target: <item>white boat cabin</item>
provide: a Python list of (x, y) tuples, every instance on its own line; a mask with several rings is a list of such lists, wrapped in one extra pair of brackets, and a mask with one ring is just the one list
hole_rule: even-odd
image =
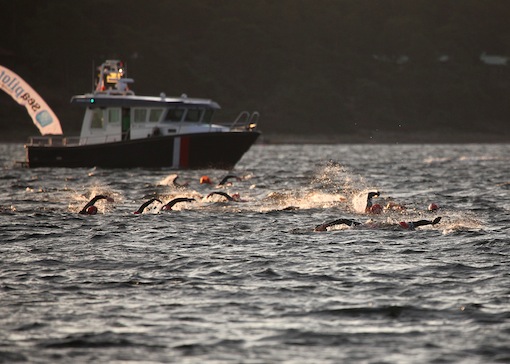
[(86, 106), (80, 137), (80, 144), (92, 144), (153, 137), (180, 134), (214, 132), (230, 132), (230, 127), (212, 124), (212, 118), (215, 110), (220, 109), (219, 105), (213, 101), (205, 99), (189, 98), (185, 95), (175, 98), (169, 98), (162, 94), (158, 97), (136, 96), (133, 91), (129, 90), (128, 83), (133, 83), (132, 79), (125, 78), (123, 64), (116, 60), (110, 60), (101, 65), (96, 81), (96, 88), (92, 94), (81, 95), (72, 97), (71, 103)]
[(215, 102), (209, 99), (189, 98), (184, 94), (179, 97), (168, 97), (163, 93), (158, 96), (137, 96), (128, 86), (135, 81), (126, 77), (125, 65), (119, 60), (108, 60), (99, 67), (93, 92), (88, 94), (72, 96), (71, 103), (85, 108), (80, 137), (44, 136), (30, 138), (28, 145), (78, 145), (98, 144), (164, 136), (202, 133), (244, 131), (251, 131), (256, 128), (259, 116), (257, 110), (252, 113), (243, 110), (231, 125), (220, 125), (212, 123), (213, 113), (221, 107)]
[(230, 127), (212, 124), (212, 117), (215, 109), (220, 109), (217, 104), (208, 100), (189, 99), (185, 97), (177, 98), (167, 98), (163, 96), (159, 99), (150, 97), (99, 95), (93, 95), (76, 96), (73, 100), (77, 103), (88, 102), (82, 126), (80, 137), (80, 144), (92, 144), (170, 135), (209, 132), (225, 132), (230, 131)]

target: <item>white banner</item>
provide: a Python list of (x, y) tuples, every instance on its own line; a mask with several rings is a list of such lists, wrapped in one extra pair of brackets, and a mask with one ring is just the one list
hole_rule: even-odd
[(50, 108), (37, 92), (15, 73), (8, 69), (0, 65), (0, 88), (8, 94), (21, 105), (25, 106), (34, 123), (38, 128), (42, 135), (52, 134), (53, 135), (61, 135), (62, 131), (59, 119), (56, 116)]

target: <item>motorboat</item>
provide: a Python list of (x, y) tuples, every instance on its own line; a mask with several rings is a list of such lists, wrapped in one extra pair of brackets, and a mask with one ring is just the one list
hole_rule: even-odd
[(71, 97), (71, 104), (83, 107), (85, 111), (80, 135), (73, 137), (62, 135), (46, 135), (31, 137), (26, 145), (26, 164), (29, 168), (46, 167), (69, 167), (140, 168), (168, 167), (174, 169), (232, 169), (256, 141), (261, 134), (257, 127), (260, 113), (244, 111), (230, 124), (214, 123), (213, 116), (220, 107), (214, 100), (188, 97), (185, 93), (178, 97), (167, 97), (163, 92), (158, 96), (139, 96), (130, 88), (135, 80), (128, 78), (124, 62), (117, 60), (107, 60), (98, 67), (92, 92)]

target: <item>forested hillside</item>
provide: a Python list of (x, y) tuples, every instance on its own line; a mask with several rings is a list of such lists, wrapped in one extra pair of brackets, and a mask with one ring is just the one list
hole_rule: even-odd
[[(239, 111), (246, 109), (261, 111), (260, 127), (268, 140), (281, 141), (285, 134), (288, 141), (410, 142), (415, 141), (508, 141), (510, 112), (510, 61), (505, 63), (510, 54), (510, 1), (502, 0), (330, 0), (187, 0), (122, 0), (67, 1), (63, 0), (0, 0), (2, 19), (0, 23), (0, 64), (16, 72), (40, 93), (60, 118), (65, 134), (79, 133), (82, 111), (69, 105), (70, 96), (92, 90), (92, 67), (109, 58), (122, 59), (127, 63), (129, 76), (135, 79), (134, 90), (139, 94), (165, 94), (212, 98), (224, 108), (217, 117), (232, 121)], [(24, 109), (3, 92), (0, 96), (0, 127), (2, 138), (21, 141), (37, 131)]]

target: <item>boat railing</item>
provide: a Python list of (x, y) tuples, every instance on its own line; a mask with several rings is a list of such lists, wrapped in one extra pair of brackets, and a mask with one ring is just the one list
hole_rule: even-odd
[(28, 141), (27, 145), (34, 146), (72, 146), (92, 144), (96, 144), (120, 141), (121, 137), (117, 134), (112, 135), (92, 136), (83, 137), (77, 136), (70, 137), (56, 136), (38, 136), (30, 137)]
[(248, 130), (252, 130), (256, 128), (260, 115), (259, 111), (254, 111), (250, 113), (249, 111), (242, 111), (230, 126), (230, 129), (235, 130), (241, 130), (239, 129)]
[(124, 135), (120, 136), (119, 134), (112, 134), (96, 136), (88, 136), (80, 137), (79, 140), (79, 145), (98, 144), (116, 142), (123, 140), (128, 140), (129, 138), (129, 133), (128, 131), (121, 133)]
[(30, 138), (29, 136), (28, 145), (35, 146), (65, 146), (78, 145), (80, 141), (80, 138), (76, 136), (74, 137), (52, 136), (35, 136)]

